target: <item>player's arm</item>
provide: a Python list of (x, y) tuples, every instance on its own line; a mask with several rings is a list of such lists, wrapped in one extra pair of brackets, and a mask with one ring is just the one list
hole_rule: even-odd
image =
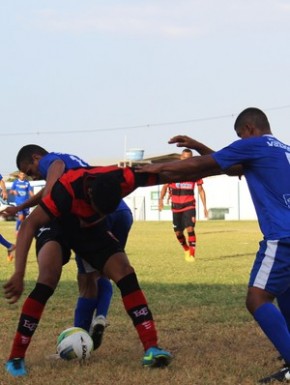
[(187, 180), (196, 180), (201, 179), (208, 176), (224, 174), (225, 173), (211, 155), (206, 155), (202, 156), (196, 156), (186, 159), (178, 161), (162, 163), (148, 164), (138, 167), (137, 173), (141, 173), (158, 174), (158, 182), (154, 184), (162, 184), (172, 182), (177, 182)]
[(196, 151), (201, 155), (208, 155), (214, 152), (214, 150), (213, 150), (202, 143), (194, 139), (184, 135), (177, 135), (170, 139), (168, 142), (170, 144), (176, 143), (177, 148), (178, 147), (184, 147), (192, 149)]
[(51, 164), (48, 170), (46, 184), (44, 188), (40, 190), (37, 194), (30, 196), (31, 197), (19, 206), (11, 206), (0, 212), (3, 217), (16, 215), (17, 212), (23, 210), (27, 208), (33, 207), (39, 204), (42, 198), (50, 192), (54, 184), (60, 176), (64, 173), (65, 169), (65, 164), (61, 159), (57, 159)]
[(36, 206), (40, 201), (42, 197), (42, 193), (44, 189), (41, 189), (38, 193), (32, 196), (24, 202), (21, 204), (17, 206), (10, 206), (8, 207), (2, 211), (0, 213), (2, 216), (7, 217), (17, 215), (15, 214), (19, 211), (25, 210), (24, 209)]
[(164, 207), (163, 201), (167, 193), (169, 185), (168, 184), (164, 184), (162, 188), (160, 193), (159, 202), (159, 211), (162, 211)]
[(202, 185), (198, 185), (198, 192), (204, 208), (204, 215), (207, 219), (208, 215), (208, 212), (206, 202), (206, 196), (205, 191)]
[(32, 187), (30, 185), (29, 187), (29, 197), (33, 197), (35, 195)]
[(22, 224), (19, 230), (17, 238), (15, 254), (15, 269), (13, 274), (9, 280), (3, 285), (4, 291), (4, 295), (7, 300), (11, 304), (15, 303), (20, 297), (23, 291), (24, 287), (24, 279), (27, 261), (27, 258), (32, 241), (35, 233), (37, 229), (43, 226), (49, 222), (50, 218), (48, 214), (39, 206), (37, 206), (34, 211), (30, 214)]
[(52, 189), (53, 186), (58, 179), (62, 176), (65, 171), (65, 164), (61, 159), (57, 159), (52, 162), (48, 169), (46, 181), (46, 185), (45, 186), (42, 195), (43, 197), (49, 193)]
[[(167, 142), (171, 144), (176, 142), (177, 147), (186, 147), (192, 149), (196, 151), (201, 155), (209, 155), (215, 152), (214, 151), (214, 150), (208, 147), (204, 144), (194, 139), (184, 135), (177, 135), (172, 138)], [(230, 176), (239, 176), (239, 177), (243, 175), (243, 169), (242, 165), (235, 165), (225, 171), (224, 173)]]
[(7, 195), (8, 197), (7, 192), (6, 185), (3, 179), (3, 177), (0, 181), (1, 194), (3, 199), (6, 200), (7, 200)]

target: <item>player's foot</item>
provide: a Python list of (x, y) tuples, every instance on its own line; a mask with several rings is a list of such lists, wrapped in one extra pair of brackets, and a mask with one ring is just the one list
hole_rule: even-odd
[(95, 350), (100, 347), (100, 346), (102, 342), (104, 331), (107, 323), (106, 322), (106, 318), (102, 315), (101, 315), (94, 317), (94, 318), (92, 322), (90, 330), (90, 334), (92, 338), (94, 345), (94, 350)]
[(286, 382), (290, 381), (290, 365), (285, 365), (284, 367), (277, 372), (267, 377), (263, 378), (258, 381), (258, 383), (263, 384), (271, 383), (271, 382), (275, 381), (282, 382)]
[(191, 263), (195, 261), (195, 257), (191, 255), (190, 256), (190, 252), (191, 251), (187, 250), (184, 255), (185, 256), (185, 260), (186, 262), (190, 262)]
[(6, 250), (8, 251), (7, 260), (8, 262), (12, 262), (14, 258), (14, 254), (16, 247), (17, 246), (13, 245), (11, 247)]
[(25, 365), (24, 359), (22, 358), (14, 358), (6, 362), (5, 367), (6, 365), (6, 371), (15, 377), (23, 376), (27, 375), (27, 371)]
[(148, 367), (163, 367), (167, 366), (171, 362), (172, 356), (170, 353), (157, 347), (152, 347), (148, 349), (147, 349), (144, 355), (142, 362), (143, 366)]

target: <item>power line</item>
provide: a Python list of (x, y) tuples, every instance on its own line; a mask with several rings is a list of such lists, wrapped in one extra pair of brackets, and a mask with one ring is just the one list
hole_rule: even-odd
[[(238, 113), (231, 113), (233, 114), (222, 115), (207, 117), (184, 120), (167, 122), (156, 123), (152, 123), (140, 125), (115, 127), (91, 129), (72, 130), (66, 131), (47, 131), (39, 132), (41, 131), (22, 132), (24, 131), (13, 133), (9, 132), (5, 133), (0, 133), (0, 137), (9, 136), (17, 136), (36, 135), (40, 136), (41, 135), (53, 135), (70, 134), (91, 133), (102, 132), (127, 130), (145, 128), (155, 127), (162, 126), (177, 125), (200, 122), (218, 120), (232, 118), (238, 115)], [(286, 109), (290, 108), (290, 105), (284, 105), (284, 106), (265, 108), (264, 111), (272, 111), (277, 110)]]

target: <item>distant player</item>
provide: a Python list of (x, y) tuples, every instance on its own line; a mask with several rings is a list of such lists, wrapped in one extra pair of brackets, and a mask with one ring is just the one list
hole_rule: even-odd
[[(10, 194), (15, 195), (15, 202), (17, 206), (19, 206), (25, 202), (31, 197), (34, 195), (33, 190), (33, 189), (30, 184), (30, 182), (26, 179), (26, 175), (22, 172), (20, 171), (18, 175), (18, 179), (14, 179), (10, 192)], [(29, 214), (30, 208), (26, 208), (17, 212), (16, 229), (16, 234), (17, 236), (21, 224), (24, 220)]]
[[(13, 260), (14, 256), (15, 245), (12, 243), (8, 241), (0, 234), (0, 244), (4, 246), (7, 250), (7, 261), (10, 262)], [(6, 185), (3, 178), (1, 174), (0, 175), (0, 193), (2, 198), (6, 201), (7, 199), (7, 192)]]
[[(163, 210), (163, 201), (167, 193), (171, 201), (171, 207), (173, 215), (173, 228), (178, 241), (184, 250), (185, 254), (185, 260), (188, 262), (194, 262), (195, 257), (196, 243), (195, 225), (196, 221), (196, 202), (194, 190), (197, 184), (199, 195), (203, 204), (205, 217), (209, 216), (206, 206), (206, 195), (202, 185), (204, 180), (200, 179), (199, 180), (166, 184), (162, 187), (159, 200), (159, 210)], [(192, 157), (192, 151), (189, 149), (184, 149), (181, 154), (180, 159), (183, 160)], [(187, 232), (187, 240), (184, 234), (185, 228)]]

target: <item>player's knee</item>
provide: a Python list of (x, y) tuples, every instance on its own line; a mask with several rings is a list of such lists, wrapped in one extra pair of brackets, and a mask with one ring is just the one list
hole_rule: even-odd
[(130, 274), (135, 273), (134, 269), (131, 265), (127, 257), (124, 253), (118, 253), (111, 257), (106, 264), (104, 268), (104, 272), (105, 276), (112, 280), (116, 283), (117, 282), (121, 279)]

